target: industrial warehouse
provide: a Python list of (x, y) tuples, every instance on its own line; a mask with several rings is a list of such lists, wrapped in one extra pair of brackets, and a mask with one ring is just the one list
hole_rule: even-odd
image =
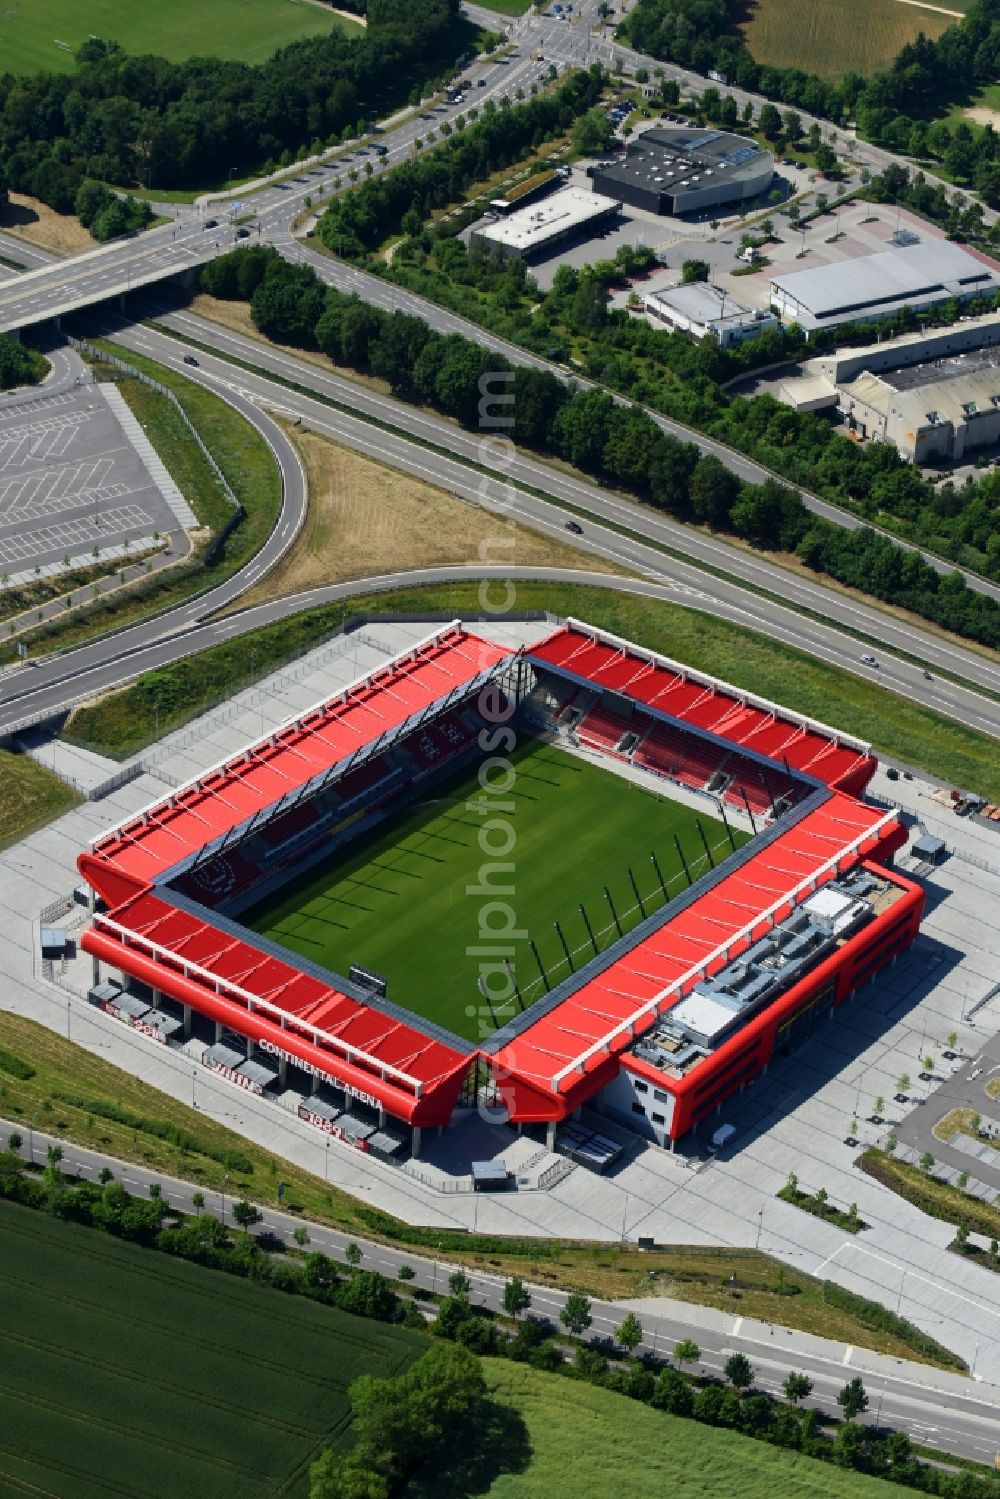
[(774, 176), (774, 157), (751, 140), (719, 130), (688, 127), (662, 127), (645, 131), (627, 146), (623, 159), (601, 162), (588, 169), (596, 192), (619, 199), (622, 203), (659, 215), (681, 216), (698, 214), (724, 205), (749, 203), (769, 190)]
[(785, 322), (795, 322), (807, 337), (819, 330), (850, 322), (867, 322), (898, 315), (905, 308), (913, 312), (930, 309), (953, 299), (962, 302), (994, 293), (1000, 285), (993, 270), (979, 258), (951, 242), (935, 240), (777, 276), (770, 283), (770, 303)]
[(782, 381), (778, 397), (799, 410), (837, 410), (851, 433), (859, 439), (890, 442), (909, 460), (961, 462), (968, 454), (1000, 443), (1000, 327), (994, 313), (938, 329), (929, 329), (867, 347), (846, 348), (807, 362), (802, 374)]
[[(91, 1001), (163, 1045), (203, 1037), (202, 1063), (241, 1087), (295, 1108), (300, 1118), (348, 1144), (388, 1159), (420, 1154), (422, 1130), (446, 1127), (481, 1095), (514, 1127), (542, 1132), (547, 1143), (599, 1168), (606, 1163), (600, 1140), (584, 1139), (574, 1116), (584, 1102), (666, 1148), (697, 1127), (910, 943), (920, 927), (924, 892), (891, 867), (907, 836), (898, 816), (859, 800), (877, 764), (867, 744), (574, 620), (532, 646), (504, 648), (452, 624), (99, 838), (78, 862), (96, 905), (81, 945), (94, 961)], [(438, 805), (452, 778), (482, 760), (481, 736), (498, 722), (511, 723), (525, 743), (541, 745), (552, 763), (583, 764), (633, 797), (625, 775), (667, 806), (685, 796), (728, 831), (728, 844), (705, 845), (698, 864), (677, 845), (685, 880), (658, 875), (663, 898), (646, 899), (630, 870), (639, 910), (615, 909), (606, 941), (585, 920), (593, 951), (566, 950), (567, 967), (527, 986), (529, 954), (507, 964), (516, 999), (483, 1035), (461, 1037), (407, 1001), (407, 965), (392, 1000), (378, 971), (359, 962), (335, 972), (251, 929), (243, 912), (283, 897), (299, 871), (343, 848), (356, 855), (401, 805)], [(445, 898), (424, 940), (439, 947), (459, 913)], [(566, 849), (547, 847), (534, 854), (559, 866)], [(593, 870), (595, 897), (606, 871)], [(601, 832), (614, 845), (615, 825)]]

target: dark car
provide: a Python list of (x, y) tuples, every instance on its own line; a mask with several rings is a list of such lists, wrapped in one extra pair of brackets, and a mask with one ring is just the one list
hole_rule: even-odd
[(215, 219), (208, 219), (204, 222), (203, 227), (206, 230), (213, 229), (218, 227), (218, 221)]
[(199, 366), (199, 360), (190, 354), (183, 357), (183, 363), (190, 366)]
[(573, 520), (565, 522), (565, 529), (574, 534), (583, 534), (583, 527), (577, 522)]
[(235, 238), (240, 239), (244, 239), (250, 236), (250, 230), (245, 227), (240, 227), (236, 229)]
[(386, 156), (388, 153), (388, 149), (386, 146), (379, 144), (374, 147), (375, 153), (380, 156)]

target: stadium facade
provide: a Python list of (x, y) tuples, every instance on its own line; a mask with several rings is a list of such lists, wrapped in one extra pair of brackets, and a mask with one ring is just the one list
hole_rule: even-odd
[[(861, 800), (877, 761), (860, 741), (572, 619), (535, 645), (512, 651), (453, 624), (95, 840), (78, 865), (94, 896), (94, 915), (81, 943), (94, 960), (93, 1001), (161, 1042), (203, 1046), (201, 1060), (257, 1094), (297, 1096), (300, 1117), (366, 1150), (390, 1156), (419, 1151), (424, 1128), (443, 1127), (486, 1096), (517, 1126), (543, 1126), (550, 1146), (585, 1102), (667, 1147), (708, 1118), (904, 949), (920, 928), (924, 891), (891, 867), (908, 835), (896, 815)], [(755, 836), (625, 932), (485, 1040), (470, 1043), (410, 1011), (365, 968), (337, 975), (240, 926), (239, 911), (281, 886), (307, 861), (366, 833), (393, 806), (463, 763), (493, 752), (503, 722), (605, 761), (610, 772), (646, 778), (669, 794), (671, 784), (745, 819)]]

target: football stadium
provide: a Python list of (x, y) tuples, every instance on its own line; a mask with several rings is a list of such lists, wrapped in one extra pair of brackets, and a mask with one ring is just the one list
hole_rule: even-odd
[(808, 1034), (915, 937), (924, 893), (892, 867), (907, 835), (896, 814), (862, 800), (876, 760), (859, 740), (571, 619), (531, 645), (501, 645), (455, 621), (100, 837), (78, 860), (94, 913), (81, 942), (94, 961), (91, 1001), (164, 1045), (198, 1045), (203, 1064), (346, 1142), (390, 1160), (420, 1154), (422, 1130), (446, 1127), (483, 1101), (509, 1123), (571, 1149), (583, 1104), (668, 1149)]

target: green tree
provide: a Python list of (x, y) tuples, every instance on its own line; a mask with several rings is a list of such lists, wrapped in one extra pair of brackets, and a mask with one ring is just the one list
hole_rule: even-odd
[(251, 1227), (260, 1222), (263, 1216), (256, 1206), (244, 1199), (233, 1204), (232, 1215), (234, 1222), (247, 1233)]
[(933, 1155), (929, 1152), (925, 1152), (920, 1156), (919, 1165), (920, 1169), (929, 1175), (935, 1164)]
[(205, 1197), (204, 1193), (200, 1191), (196, 1191), (192, 1196), (192, 1204), (195, 1209), (196, 1215), (199, 1215), (205, 1206)]
[(684, 1338), (676, 1344), (674, 1350), (674, 1357), (679, 1365), (699, 1363), (701, 1355), (700, 1346), (690, 1338)]
[(711, 267), (704, 259), (688, 259), (682, 263), (682, 280), (684, 284), (708, 281)]
[(307, 1228), (303, 1225), (297, 1225), (293, 1232), (293, 1240), (299, 1248), (304, 1248), (310, 1241), (310, 1236)]
[(356, 1266), (361, 1262), (362, 1256), (362, 1251), (359, 1245), (355, 1242), (351, 1242), (346, 1246), (345, 1253), (345, 1258), (350, 1265)]
[(506, 1282), (503, 1293), (503, 1307), (505, 1312), (516, 1321), (519, 1315), (530, 1308), (532, 1299), (520, 1276), (513, 1276)]
[(457, 1298), (468, 1300), (471, 1288), (470, 1280), (462, 1270), (456, 1270), (449, 1275), (448, 1283), (451, 1294)]
[(412, 1281), (415, 1277), (415, 1272), (411, 1266), (404, 1264), (399, 1269), (397, 1278), (401, 1281), (406, 1282)]
[(572, 136), (574, 148), (582, 154), (591, 155), (605, 150), (614, 138), (614, 131), (606, 113), (601, 107), (596, 106), (582, 114), (573, 127)]
[(850, 1422), (868, 1409), (869, 1399), (860, 1376), (856, 1376), (847, 1383), (836, 1396), (837, 1403), (841, 1407), (846, 1421)]
[(635, 1313), (629, 1312), (616, 1330), (616, 1338), (620, 1346), (624, 1348), (630, 1355), (643, 1339), (643, 1330), (642, 1325)]
[(571, 1292), (559, 1314), (559, 1319), (572, 1335), (581, 1336), (591, 1324), (591, 1303), (585, 1295), (579, 1292)]
[(730, 1355), (726, 1360), (724, 1366), (724, 1374), (734, 1389), (744, 1392), (752, 1386), (755, 1371), (746, 1355), (737, 1352)]
[(812, 1393), (813, 1383), (805, 1374), (791, 1372), (786, 1378), (782, 1387), (787, 1398), (793, 1405), (797, 1405), (800, 1400), (807, 1398)]

